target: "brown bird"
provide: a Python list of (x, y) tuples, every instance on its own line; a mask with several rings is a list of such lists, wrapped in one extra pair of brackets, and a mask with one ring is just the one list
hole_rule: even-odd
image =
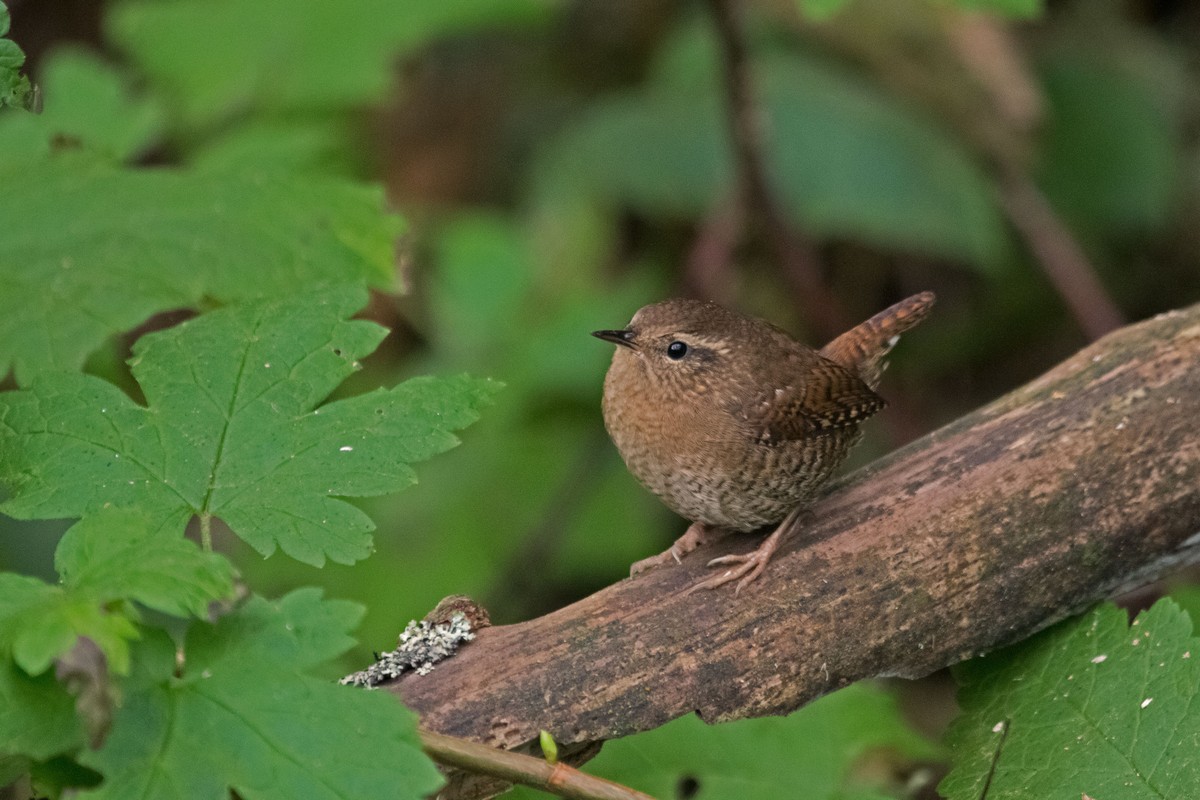
[(630, 471), (671, 509), (693, 523), (668, 551), (633, 564), (631, 574), (675, 560), (720, 535), (783, 522), (753, 553), (715, 558), (708, 564), (737, 566), (692, 588), (713, 588), (740, 578), (737, 591), (755, 579), (765, 567), (784, 534), (861, 437), (860, 423), (886, 405), (874, 390), (886, 365), (883, 359), (902, 333), (926, 318), (936, 298), (927, 291), (905, 299), (845, 333), (817, 352), (766, 321), (740, 315), (713, 303), (676, 298), (641, 308), (625, 329), (595, 331), (593, 335), (618, 345), (604, 383), (603, 410), (606, 427)]

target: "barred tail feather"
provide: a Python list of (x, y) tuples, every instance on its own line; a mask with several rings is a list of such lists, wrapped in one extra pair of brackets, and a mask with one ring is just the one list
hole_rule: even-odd
[(931, 292), (923, 292), (907, 298), (882, 311), (829, 343), (820, 351), (821, 355), (853, 371), (873, 390), (877, 387), (886, 364), (884, 358), (899, 339), (900, 334), (915, 326), (929, 314), (935, 302), (935, 295)]

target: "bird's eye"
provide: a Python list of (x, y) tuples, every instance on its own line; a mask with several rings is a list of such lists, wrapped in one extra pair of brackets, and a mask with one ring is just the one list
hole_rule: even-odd
[(667, 356), (673, 360), (680, 360), (687, 354), (688, 350), (687, 344), (681, 341), (672, 341), (667, 349)]

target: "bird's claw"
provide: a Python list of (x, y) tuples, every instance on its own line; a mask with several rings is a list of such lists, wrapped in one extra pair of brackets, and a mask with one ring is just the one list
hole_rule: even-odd
[(670, 563), (673, 552), (669, 549), (658, 554), (638, 561), (632, 564), (630, 568), (630, 577), (634, 576), (658, 566)]
[(792, 512), (754, 551), (744, 554), (732, 554), (712, 559), (708, 563), (708, 567), (731, 565), (737, 565), (723, 573), (700, 582), (686, 591), (685, 595), (701, 589), (714, 589), (736, 580), (735, 596), (744, 588), (758, 578), (774, 554), (783, 538), (794, 523), (800, 510)]
[(698, 523), (693, 523), (684, 534), (677, 539), (668, 549), (654, 556), (649, 557), (636, 562), (630, 567), (630, 575), (633, 576), (658, 566), (673, 563), (682, 564), (682, 558), (704, 543), (710, 534), (704, 526)]
[(739, 581), (734, 591), (736, 596), (746, 586), (759, 577), (770, 559), (770, 553), (764, 554), (758, 549), (748, 554), (733, 554), (712, 559), (708, 562), (707, 567), (735, 564), (738, 566), (696, 584), (684, 592), (684, 597), (702, 589), (715, 589), (735, 580)]

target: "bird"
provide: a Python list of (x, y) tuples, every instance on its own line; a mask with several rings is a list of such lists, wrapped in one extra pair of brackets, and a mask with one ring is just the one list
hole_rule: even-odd
[(713, 589), (737, 579), (736, 595), (761, 574), (784, 537), (862, 436), (861, 423), (885, 407), (885, 401), (876, 393), (887, 355), (903, 333), (927, 317), (936, 300), (933, 292), (923, 292), (904, 299), (815, 350), (769, 322), (738, 313), (712, 302), (678, 298), (643, 306), (624, 329), (597, 330), (591, 334), (616, 346), (604, 383), (602, 409), (606, 429), (631, 473), (669, 508), (692, 523), (667, 551), (634, 563), (631, 574), (680, 560), (701, 545), (733, 532), (747, 532), (778, 525), (754, 552), (716, 557), (708, 565), (731, 567), (688, 590)]

